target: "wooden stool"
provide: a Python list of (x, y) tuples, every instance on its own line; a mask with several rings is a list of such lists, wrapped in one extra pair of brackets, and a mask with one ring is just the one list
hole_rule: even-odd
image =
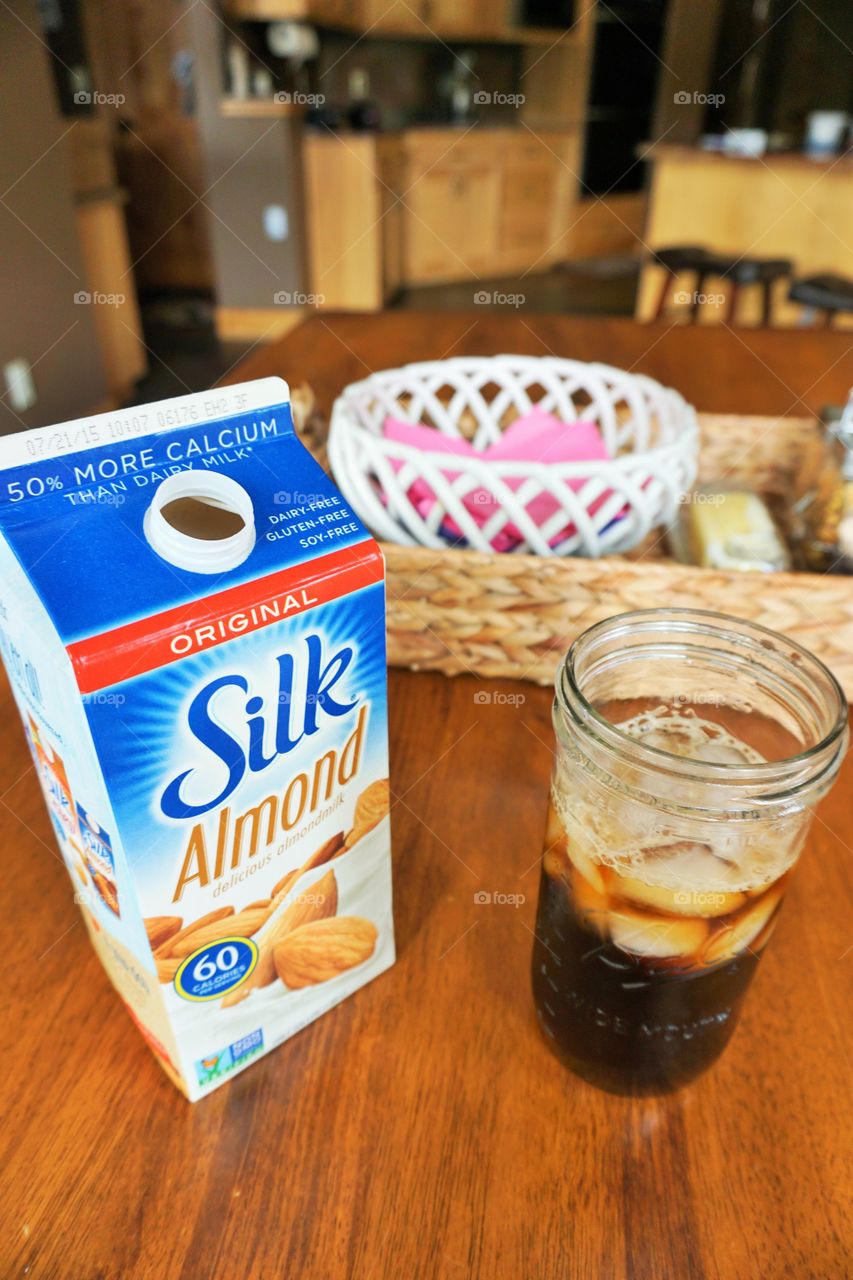
[(792, 261), (787, 259), (764, 259), (748, 257), (729, 257), (715, 254), (705, 269), (708, 275), (720, 277), (730, 282), (726, 318), (728, 325), (734, 325), (741, 288), (758, 284), (762, 289), (762, 316), (764, 326), (769, 327), (772, 323), (772, 286), (777, 280), (791, 275)]
[(789, 299), (802, 305), (823, 312), (823, 325), (830, 328), (837, 313), (853, 311), (853, 280), (833, 274), (824, 274), (806, 277), (794, 281), (789, 292)]
[(695, 245), (668, 246), (651, 252), (651, 259), (666, 272), (658, 298), (654, 316), (655, 321), (663, 317), (671, 288), (678, 275), (687, 272), (694, 272), (695, 282), (691, 307), (691, 324), (698, 314), (699, 300), (706, 273), (706, 264), (711, 261), (711, 255), (704, 247)]

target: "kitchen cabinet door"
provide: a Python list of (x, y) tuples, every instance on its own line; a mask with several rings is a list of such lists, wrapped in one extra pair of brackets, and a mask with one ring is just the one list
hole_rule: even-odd
[(500, 247), (503, 252), (534, 258), (548, 250), (557, 182), (556, 163), (547, 161), (534, 164), (509, 164), (504, 168), (500, 220)]
[(437, 168), (427, 173), (415, 184), (406, 197), (406, 274), (410, 283), (469, 278), (474, 281), (494, 270), (498, 248), (498, 214), (500, 195), (500, 174), (489, 166), (461, 171)]

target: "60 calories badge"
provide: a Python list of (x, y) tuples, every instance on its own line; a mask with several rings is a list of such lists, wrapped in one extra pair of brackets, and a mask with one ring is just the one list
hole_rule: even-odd
[(217, 999), (239, 986), (251, 975), (258, 961), (259, 951), (257, 945), (251, 940), (244, 937), (234, 936), (220, 939), (213, 943), (201, 948), (187, 957), (175, 974), (174, 988), (178, 995), (187, 1001), (202, 1002)]

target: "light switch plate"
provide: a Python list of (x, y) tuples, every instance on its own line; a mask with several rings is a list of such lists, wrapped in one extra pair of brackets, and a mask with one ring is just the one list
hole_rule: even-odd
[(289, 236), (289, 216), (287, 210), (283, 205), (272, 204), (265, 207), (263, 211), (263, 226), (266, 237), (272, 242), (283, 242)]

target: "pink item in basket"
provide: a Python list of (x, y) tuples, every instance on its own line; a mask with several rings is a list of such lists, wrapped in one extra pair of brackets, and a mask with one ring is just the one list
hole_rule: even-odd
[[(492, 461), (560, 463), (610, 460), (610, 455), (595, 424), (584, 420), (567, 425), (535, 406), (510, 425), (499, 440), (482, 451), (474, 449), (468, 441), (444, 435), (430, 427), (386, 418), (383, 429), (386, 437), (421, 451), (467, 457), (478, 457)], [(500, 502), (487, 490), (479, 486), (464, 496), (462, 502), (480, 528), (500, 509)], [(419, 477), (408, 487), (407, 496), (423, 519), (427, 518), (438, 499), (429, 481)], [(559, 507), (559, 501), (548, 492), (531, 499), (525, 508), (536, 525), (543, 525)], [(525, 539), (522, 531), (510, 521), (490, 541), (496, 551), (509, 551)], [(524, 476), (502, 475), (508, 488), (516, 492), (524, 482)], [(455, 536), (464, 536), (457, 523), (447, 515), (442, 527)], [(550, 541), (554, 546), (575, 530), (571, 523)], [(450, 466), (441, 469), (449, 482), (454, 481), (461, 473)], [(606, 490), (590, 507), (590, 512), (597, 510), (610, 494)], [(577, 492), (586, 481), (578, 479), (568, 483)], [(394, 469), (399, 472), (403, 463), (393, 462)]]
[[(594, 423), (582, 420), (567, 425), (535, 406), (528, 413), (511, 424), (500, 439), (485, 451), (484, 456), (493, 461), (515, 461), (551, 463), (565, 463), (585, 461), (609, 461), (611, 457)], [(542, 526), (560, 506), (557, 499), (549, 493), (542, 493), (527, 504), (526, 511), (535, 524)], [(511, 490), (517, 491), (525, 481), (523, 477), (504, 476), (504, 481)], [(498, 504), (491, 498), (483, 508), (486, 518), (492, 515)], [(519, 539), (523, 538), (521, 531), (510, 522), (504, 530)], [(586, 481), (578, 479), (568, 481), (571, 490), (578, 492)], [(600, 496), (590, 507), (591, 512), (596, 511), (608, 495), (609, 491)], [(560, 541), (575, 528), (571, 526), (559, 534), (554, 541)]]

